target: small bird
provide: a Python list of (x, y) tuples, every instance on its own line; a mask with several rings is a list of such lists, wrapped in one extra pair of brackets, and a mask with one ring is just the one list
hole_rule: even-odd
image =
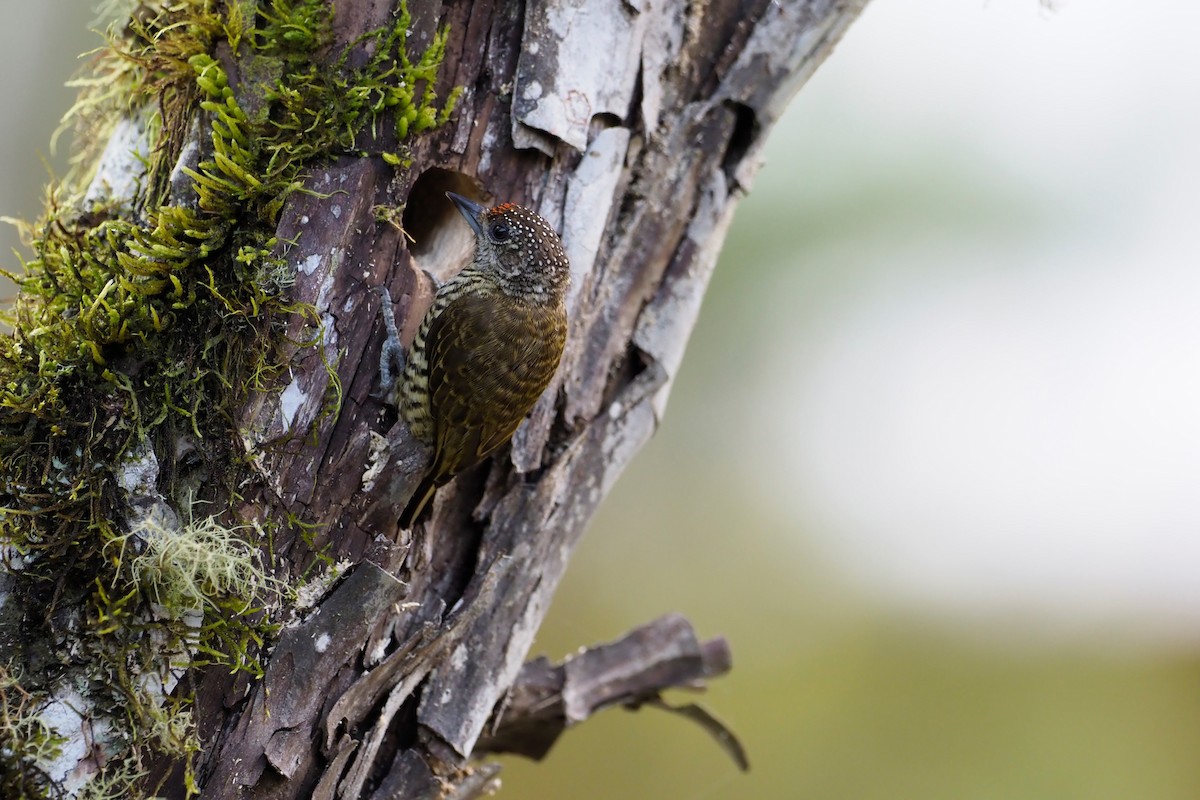
[(415, 437), (434, 449), (432, 464), (401, 515), (401, 528), (412, 527), (438, 488), (506, 443), (543, 393), (560, 363), (567, 332), (565, 299), (569, 278), (569, 263), (559, 236), (543, 218), (528, 209), (507, 202), (488, 209), (462, 196), (446, 192), (476, 234), (473, 260), (437, 291), (432, 305), (423, 319), (405, 363), (398, 394), (399, 410)]

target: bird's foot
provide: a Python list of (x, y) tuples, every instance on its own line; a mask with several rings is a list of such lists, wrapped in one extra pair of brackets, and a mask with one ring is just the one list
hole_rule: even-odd
[(394, 307), (390, 293), (386, 287), (380, 286), (375, 288), (382, 298), (380, 313), (383, 319), (387, 335), (381, 347), (379, 370), (379, 383), (375, 397), (393, 406), (397, 405), (396, 396), (396, 388), (405, 368), (405, 355), (400, 340), (394, 314)]

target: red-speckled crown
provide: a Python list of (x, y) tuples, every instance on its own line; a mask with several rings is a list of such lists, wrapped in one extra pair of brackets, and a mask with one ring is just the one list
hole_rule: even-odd
[(509, 211), (515, 210), (521, 207), (511, 202), (506, 202), (497, 205), (489, 209), (485, 213), (490, 219), (501, 215)]

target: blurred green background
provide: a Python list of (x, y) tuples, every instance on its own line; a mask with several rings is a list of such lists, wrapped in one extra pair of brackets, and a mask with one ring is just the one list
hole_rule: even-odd
[[(673, 610), (687, 614), (703, 636), (728, 635), (736, 668), (700, 699), (738, 732), (749, 751), (753, 771), (742, 776), (700, 730), (655, 710), (608, 712), (567, 734), (543, 765), (507, 760), (503, 798), (722, 798), (1135, 798), (1200, 798), (1200, 416), (1200, 270), (1200, 48), (1200, 6), (1174, 0), (972, 3), (959, 0), (874, 0), (835, 53), (797, 97), (771, 139), (757, 184), (739, 210), (660, 432), (619, 482), (577, 552), (534, 650), (557, 658)], [(62, 87), (77, 54), (99, 41), (85, 33), (90, 13), (76, 0), (33, 4), (3, 0), (4, 123), (0, 125), (0, 214), (33, 215), (47, 172), (38, 158), (72, 94)]]

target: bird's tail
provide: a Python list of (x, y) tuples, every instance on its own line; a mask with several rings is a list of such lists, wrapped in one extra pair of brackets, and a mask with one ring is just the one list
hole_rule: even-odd
[(401, 529), (407, 530), (412, 528), (432, 499), (439, 485), (433, 475), (427, 475), (420, 482), (400, 516), (399, 521)]

